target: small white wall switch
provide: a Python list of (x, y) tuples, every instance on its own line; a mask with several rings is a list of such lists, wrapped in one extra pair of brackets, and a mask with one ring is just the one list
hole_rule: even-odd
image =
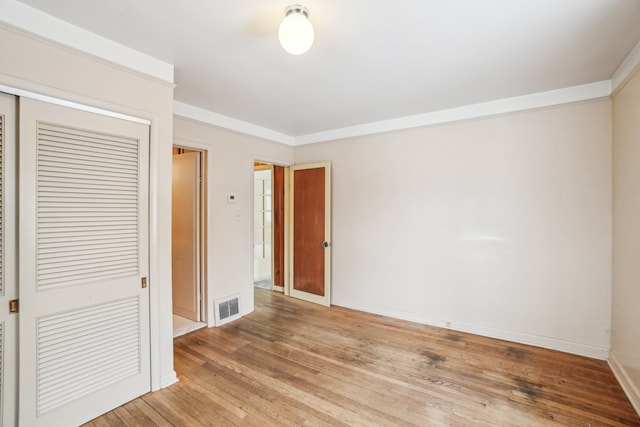
[(236, 203), (237, 198), (236, 194), (228, 193), (226, 196), (227, 203)]
[(240, 211), (236, 211), (235, 214), (235, 220), (239, 222), (241, 219), (241, 213)]

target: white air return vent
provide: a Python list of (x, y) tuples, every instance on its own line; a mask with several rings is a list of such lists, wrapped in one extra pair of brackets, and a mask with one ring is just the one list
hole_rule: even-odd
[(239, 295), (233, 295), (228, 297), (217, 300), (214, 302), (215, 316), (215, 323), (217, 327), (228, 322), (236, 319), (240, 317), (239, 302)]

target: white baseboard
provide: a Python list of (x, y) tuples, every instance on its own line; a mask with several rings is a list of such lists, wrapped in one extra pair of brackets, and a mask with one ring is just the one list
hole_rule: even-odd
[(419, 316), (412, 315), (402, 312), (397, 312), (392, 310), (376, 309), (355, 305), (349, 305), (335, 304), (337, 305), (352, 309), (399, 319), (468, 333), (545, 348), (607, 361), (609, 357), (609, 348), (604, 348), (547, 337), (524, 333), (516, 331), (506, 330), (487, 327), (461, 322), (451, 322)]
[(169, 386), (178, 382), (180, 380), (178, 380), (176, 372), (172, 370), (171, 373), (161, 376), (160, 383), (160, 388), (165, 388)]
[(618, 361), (612, 350), (609, 356), (608, 363), (615, 376), (637, 413), (640, 415), (640, 392), (629, 376), (624, 368)]

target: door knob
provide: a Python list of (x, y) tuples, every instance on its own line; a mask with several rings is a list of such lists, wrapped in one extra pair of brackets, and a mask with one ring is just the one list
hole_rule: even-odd
[(325, 248), (327, 248), (329, 245), (329, 243), (325, 241), (322, 242), (322, 247)]

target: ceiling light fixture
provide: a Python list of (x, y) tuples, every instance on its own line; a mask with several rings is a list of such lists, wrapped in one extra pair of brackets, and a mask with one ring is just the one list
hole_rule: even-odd
[(285, 51), (293, 55), (301, 55), (308, 51), (313, 43), (314, 39), (314, 29), (309, 19), (309, 13), (307, 9), (300, 5), (293, 5), (286, 8), (285, 13), (285, 17), (279, 27), (278, 35), (280, 43)]

